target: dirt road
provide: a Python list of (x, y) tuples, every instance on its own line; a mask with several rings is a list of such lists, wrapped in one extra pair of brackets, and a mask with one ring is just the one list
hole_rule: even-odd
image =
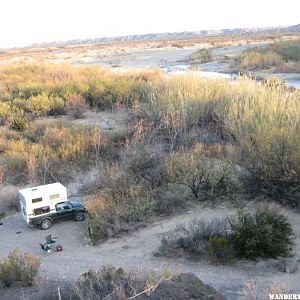
[[(41, 274), (50, 279), (75, 279), (90, 268), (96, 268), (109, 263), (117, 267), (142, 271), (158, 271), (168, 268), (175, 273), (184, 272), (193, 272), (207, 284), (211, 285), (231, 299), (243, 299), (245, 282), (253, 281), (265, 300), (271, 284), (280, 284), (295, 292), (300, 292), (300, 273), (292, 274), (281, 273), (277, 268), (277, 262), (273, 260), (263, 261), (258, 263), (242, 261), (230, 266), (219, 266), (211, 265), (204, 261), (192, 261), (185, 258), (175, 258), (171, 259), (153, 256), (153, 253), (159, 248), (162, 233), (172, 229), (179, 223), (186, 222), (196, 217), (208, 219), (230, 215), (234, 210), (224, 207), (212, 208), (198, 207), (182, 215), (159, 221), (136, 232), (117, 238), (110, 239), (98, 246), (91, 246), (85, 236), (87, 223), (79, 223), (68, 221), (57, 223), (48, 231), (27, 227), (19, 213), (1, 220), (4, 224), (0, 226), (0, 259), (5, 258), (9, 252), (17, 247), (24, 251), (28, 251), (42, 258)], [(45, 236), (50, 233), (57, 238), (57, 243), (62, 244), (64, 248), (63, 252), (43, 253), (38, 243), (43, 241)], [(297, 236), (296, 252), (300, 256), (300, 221), (299, 214), (288, 212), (290, 221)]]

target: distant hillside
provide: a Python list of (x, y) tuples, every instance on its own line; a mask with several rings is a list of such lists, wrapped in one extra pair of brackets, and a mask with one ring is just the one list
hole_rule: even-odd
[(300, 33), (300, 24), (296, 25), (281, 27), (247, 28), (224, 29), (216, 30), (187, 31), (181, 32), (152, 33), (150, 34), (136, 35), (132, 35), (109, 37), (98, 38), (90, 39), (78, 39), (66, 41), (61, 41), (55, 42), (34, 44), (29, 47), (37, 47), (60, 46), (75, 45), (95, 43), (105, 43), (139, 41), (145, 41), (166, 40), (171, 39), (192, 38), (214, 36), (246, 35), (263, 34), (286, 33)]

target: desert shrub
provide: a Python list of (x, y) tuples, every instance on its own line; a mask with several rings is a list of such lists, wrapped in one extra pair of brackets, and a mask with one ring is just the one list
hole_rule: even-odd
[(86, 101), (81, 95), (73, 95), (73, 96), (68, 98), (66, 101), (66, 107), (67, 109), (70, 113), (72, 117), (72, 118), (77, 119), (83, 117), (84, 114), (88, 108), (88, 104), (87, 106)]
[(90, 201), (87, 204), (90, 217), (89, 228), (89, 236), (92, 242), (95, 243), (103, 239), (114, 236), (120, 233), (128, 231), (142, 224), (152, 215), (154, 203), (152, 192), (148, 190), (144, 190), (142, 187), (130, 185), (126, 182), (120, 181), (116, 187), (114, 184), (112, 190), (106, 195), (97, 195)]
[(10, 113), (11, 109), (9, 104), (7, 103), (9, 102), (0, 102), (0, 126), (5, 124), (6, 121), (10, 115)]
[(91, 299), (89, 300), (98, 299), (103, 299), (109, 295), (113, 295), (116, 297), (113, 299), (128, 299), (128, 297), (132, 296), (143, 290), (147, 280), (141, 277), (139, 278), (136, 273), (131, 272), (127, 273), (121, 268), (116, 268), (109, 265), (105, 265), (99, 270), (90, 270), (82, 275), (82, 279), (77, 282), (75, 287), (76, 295), (81, 299)]
[(195, 146), (191, 152), (181, 152), (172, 154), (166, 163), (168, 176), (170, 181), (179, 183), (188, 187), (197, 199), (212, 200), (229, 192), (232, 187), (232, 182), (230, 179), (231, 167), (226, 161), (220, 161), (215, 158), (211, 158), (208, 150), (207, 150), (200, 144)]
[(8, 122), (10, 128), (17, 131), (22, 131), (27, 127), (28, 123), (28, 118), (24, 111), (20, 109), (14, 108), (11, 111), (11, 113), (8, 118), (7, 122)]
[(38, 275), (40, 267), (40, 258), (36, 257), (29, 253), (24, 253), (26, 254), (21, 253), (19, 249), (15, 249), (14, 251), (10, 252), (7, 259), (0, 261), (0, 280), (4, 285), (8, 287), (15, 283), (20, 282), (25, 286), (32, 286), (35, 280)]
[(269, 50), (265, 51), (266, 50), (256, 49), (257, 50), (250, 49), (252, 50), (248, 50), (243, 54), (242, 55), (240, 59), (240, 63), (242, 68), (250, 70), (253, 70), (261, 68), (265, 68), (273, 66), (280, 66), (283, 62), (281, 56), (274, 52)]
[[(230, 246), (223, 240), (228, 240), (229, 237), (228, 232), (228, 225), (226, 220), (213, 220), (209, 222), (206, 222), (202, 220), (194, 219), (187, 225), (182, 224), (176, 226), (175, 230), (165, 234), (164, 235), (161, 241), (161, 245), (159, 250), (161, 254), (166, 256), (175, 254), (177, 249), (181, 249), (195, 255), (206, 257), (209, 255), (209, 250), (211, 251), (210, 255), (214, 258), (218, 259), (218, 250), (220, 253), (220, 260), (225, 257), (229, 253)], [(225, 248), (221, 251), (222, 244)], [(216, 242), (215, 238), (221, 239)], [(222, 257), (222, 252), (225, 256)]]
[(162, 184), (165, 180), (165, 169), (163, 161), (161, 155), (158, 150), (150, 149), (150, 146), (142, 140), (138, 141), (136, 140), (127, 145), (122, 154), (122, 161), (124, 162), (127, 172), (135, 178), (136, 182), (151, 186), (153, 188)]
[(18, 211), (19, 209), (19, 203), (18, 188), (14, 186), (10, 185), (6, 186), (3, 186), (0, 191), (0, 211), (1, 209), (4, 211)]
[(287, 256), (291, 254), (291, 246), (293, 245), (292, 238), (293, 233), (292, 228), (286, 216), (280, 213), (275, 209), (264, 205), (253, 212), (242, 211), (234, 218), (230, 220), (231, 238), (233, 245), (238, 256), (243, 256), (248, 258), (267, 257), (275, 258), (279, 256)]
[[(33, 82), (29, 80), (28, 81), (20, 82), (18, 82), (15, 88), (12, 93), (12, 96), (15, 98), (29, 99), (29, 98), (38, 96), (44, 92), (46, 87), (41, 83), (37, 82)], [(34, 71), (33, 73), (33, 79), (35, 76)]]
[(95, 79), (89, 81), (89, 86), (86, 92), (83, 94), (87, 102), (90, 106), (95, 107), (99, 109), (113, 109), (117, 106), (131, 107), (131, 106), (139, 97), (138, 88), (137, 90), (138, 83), (133, 79), (126, 75), (121, 76), (117, 74), (110, 73), (109, 76), (102, 76), (97, 80), (93, 80)]
[(212, 54), (210, 49), (203, 48), (194, 52), (190, 55), (189, 55), (187, 59), (189, 62), (196, 63), (203, 63), (210, 62), (212, 59)]
[(56, 97), (52, 97), (52, 100), (50, 106), (50, 111), (49, 109), (48, 114), (53, 116), (62, 115), (66, 113), (66, 109), (64, 100), (62, 98), (55, 96)]
[(160, 214), (169, 215), (177, 212), (187, 206), (188, 202), (190, 199), (190, 195), (183, 187), (176, 184), (165, 184), (156, 188), (154, 194), (155, 204), (154, 211)]
[(230, 261), (234, 256), (234, 252), (233, 247), (228, 237), (220, 236), (213, 236), (208, 240), (207, 247), (208, 257), (211, 262), (218, 262), (225, 263)]
[(25, 108), (32, 116), (37, 117), (43, 116), (47, 114), (51, 109), (51, 100), (47, 94), (45, 93), (43, 93), (36, 96), (32, 96), (27, 100), (26, 101), (26, 108)]
[(20, 110), (26, 111), (27, 101), (26, 99), (18, 98), (14, 98), (11, 102), (11, 106)]

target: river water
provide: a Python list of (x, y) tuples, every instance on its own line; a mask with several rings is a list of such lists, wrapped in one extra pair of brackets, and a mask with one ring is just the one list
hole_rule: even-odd
[[(224, 63), (213, 62), (205, 64), (199, 66), (200, 70), (193, 70), (191, 65), (185, 64), (175, 65), (168, 67), (164, 67), (160, 69), (166, 73), (173, 74), (188, 74), (188, 73), (196, 75), (207, 78), (220, 79), (232, 80), (236, 80), (238, 74), (221, 72), (217, 71), (219, 69), (224, 69)], [(277, 77), (287, 83), (287, 85), (298, 89), (300, 88), (300, 74), (295, 74), (275, 73), (271, 73), (268, 77)]]

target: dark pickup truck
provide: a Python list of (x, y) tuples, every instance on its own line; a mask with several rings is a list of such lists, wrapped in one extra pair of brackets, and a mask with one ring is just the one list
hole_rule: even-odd
[(45, 230), (51, 227), (52, 224), (56, 221), (62, 219), (73, 219), (76, 221), (81, 221), (85, 220), (85, 213), (87, 213), (86, 209), (80, 201), (72, 200), (68, 201), (66, 201), (57, 203), (55, 206), (55, 210), (41, 216), (38, 216), (30, 218), (30, 224), (35, 226), (39, 226), (41, 229)]

